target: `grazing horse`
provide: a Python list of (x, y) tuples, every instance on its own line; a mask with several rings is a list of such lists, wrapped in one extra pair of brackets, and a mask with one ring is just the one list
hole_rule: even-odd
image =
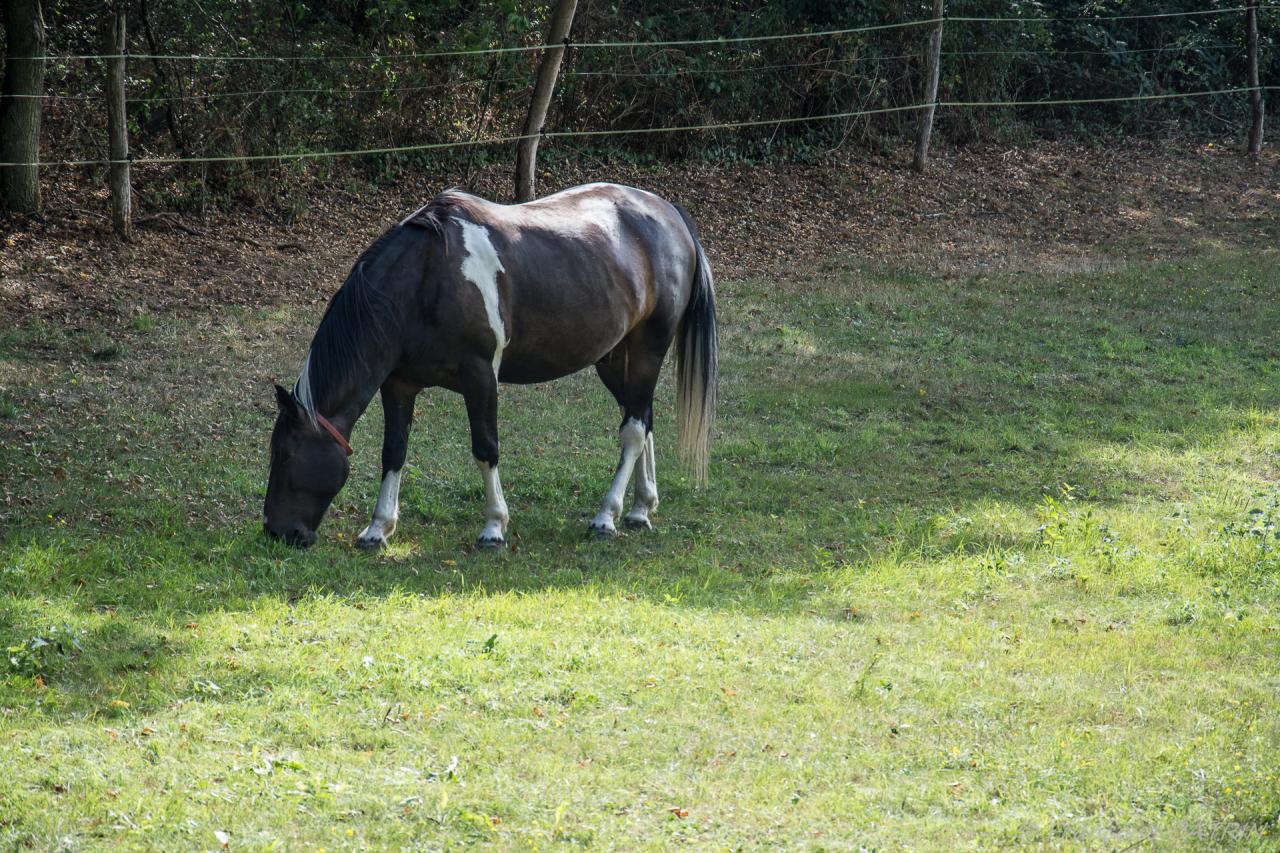
[(360, 534), (356, 544), (371, 549), (384, 546), (398, 523), (398, 497), (415, 397), (424, 387), (439, 386), (462, 394), (468, 414), (473, 454), (485, 485), (485, 522), (476, 544), (482, 547), (504, 546), (509, 516), (498, 473), (497, 399), (499, 382), (536, 384), (593, 366), (622, 409), (621, 453), (614, 477), (590, 529), (600, 535), (615, 535), (627, 484), (634, 470), (634, 503), (622, 521), (631, 528), (648, 528), (657, 504), (652, 402), (662, 363), (673, 339), (676, 343), (678, 446), (700, 482), (705, 482), (709, 434), (714, 413), (718, 353), (713, 279), (694, 224), (685, 210), (647, 191), (603, 183), (577, 187), (530, 203), (502, 206), (456, 190), (447, 191), (391, 228), (363, 253), (325, 311), (293, 392), (276, 385), (279, 412), (271, 438), (271, 464), (264, 510), (265, 532), (300, 547), (312, 545), (324, 513), (349, 476), (350, 433), (377, 390), (381, 392), (385, 418), (380, 493), (369, 525)]

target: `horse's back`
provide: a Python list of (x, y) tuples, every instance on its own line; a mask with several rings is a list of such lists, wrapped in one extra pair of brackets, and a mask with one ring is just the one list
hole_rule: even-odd
[[(673, 205), (650, 192), (614, 184), (587, 184), (521, 205), (501, 205), (454, 191), (441, 198), (461, 210), (465, 229), (481, 226), (483, 233), (470, 231), (472, 241), (488, 240), (501, 273), (496, 276), (497, 303), (507, 338), (500, 375), (504, 381), (540, 381), (577, 371), (598, 361), (640, 325), (655, 327), (657, 337), (669, 339), (688, 300), (696, 254), (693, 238)], [(467, 279), (465, 258), (460, 270)]]
[(509, 240), (540, 239), (562, 248), (571, 247), (607, 258), (624, 258), (643, 253), (650, 261), (668, 262), (675, 268), (685, 268), (692, 260), (695, 249), (690, 235), (674, 205), (652, 192), (628, 186), (609, 183), (591, 183), (570, 188), (530, 202), (508, 205), (500, 204), (456, 191), (445, 193), (442, 198), (461, 202), (464, 209), (477, 223), (492, 228)]

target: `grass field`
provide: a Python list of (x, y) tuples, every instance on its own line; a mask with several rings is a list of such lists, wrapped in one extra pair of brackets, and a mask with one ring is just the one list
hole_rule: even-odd
[(670, 387), (660, 392), (657, 529), (600, 543), (585, 534), (616, 457), (616, 412), (594, 375), (503, 392), (501, 424), (513, 547), (498, 555), (472, 551), (483, 508), (459, 399), (438, 390), (420, 400), (397, 534), (389, 551), (373, 557), (351, 547), (375, 497), (381, 417), (376, 403), (355, 433), (355, 473), (308, 553), (264, 542), (259, 528), (273, 402), (266, 376), (293, 379), (320, 309), (222, 315), (200, 323), (145, 316), (119, 335), (29, 327), (0, 333), (0, 646), (0, 848), (299, 849), (496, 848), (919, 849), (1277, 849), (1280, 832), (1280, 467), (1280, 252), (1210, 249), (1177, 262), (1101, 254), (1094, 270), (940, 280), (917, 272), (832, 264), (786, 281), (721, 281), (722, 405), (709, 489), (695, 490), (674, 464)]

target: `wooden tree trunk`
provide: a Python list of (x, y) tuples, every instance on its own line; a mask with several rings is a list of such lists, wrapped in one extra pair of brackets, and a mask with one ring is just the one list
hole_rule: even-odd
[(932, 29), (927, 57), (924, 98), (923, 103), (926, 104), (922, 111), (912, 169), (922, 172), (927, 168), (928, 156), (940, 77), (940, 58), (943, 30), (944, 0), (933, 0), (933, 17), (937, 19)]
[(515, 198), (519, 203), (534, 199), (536, 188), (535, 176), (537, 148), (565, 49), (565, 43), (573, 21), (577, 0), (558, 0), (550, 24), (524, 130), (525, 137), (518, 144), (515, 184)]
[(0, 89), (0, 163), (20, 164), (0, 167), (0, 210), (27, 213), (40, 213), (41, 203), (38, 161), (44, 73), (45, 33), (39, 0), (0, 0), (0, 6), (6, 33), (6, 42), (3, 85)]
[(131, 236), (131, 192), (125, 92), (125, 73), (126, 25), (125, 4), (119, 1), (116, 5), (104, 39), (104, 52), (107, 56), (106, 95), (107, 101), (109, 148), (109, 184), (113, 229), (122, 239), (129, 240)]
[(1248, 84), (1251, 88), (1252, 122), (1249, 136), (1248, 149), (1250, 155), (1257, 157), (1261, 151), (1263, 136), (1265, 110), (1262, 91), (1260, 84), (1258, 57), (1258, 27), (1257, 14), (1258, 0), (1251, 0), (1247, 9), (1246, 18), (1248, 61)]

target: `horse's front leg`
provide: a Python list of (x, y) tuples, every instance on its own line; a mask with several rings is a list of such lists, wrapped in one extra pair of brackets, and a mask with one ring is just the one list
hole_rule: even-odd
[(414, 401), (419, 390), (389, 379), (381, 388), (384, 413), (384, 441), (382, 451), (382, 476), (380, 492), (370, 524), (358, 535), (357, 546), (364, 549), (375, 550), (384, 547), (395, 530), (398, 518), (400, 484), (407, 451), (408, 437), (413, 415)]
[(504, 498), (498, 471), (499, 447), (497, 424), (497, 380), (492, 366), (487, 362), (481, 361), (462, 371), (462, 391), (466, 404), (471, 434), (473, 455), (483, 478), (485, 491), (485, 524), (475, 544), (482, 548), (497, 548), (506, 544), (505, 534), (509, 518), (508, 508)]

